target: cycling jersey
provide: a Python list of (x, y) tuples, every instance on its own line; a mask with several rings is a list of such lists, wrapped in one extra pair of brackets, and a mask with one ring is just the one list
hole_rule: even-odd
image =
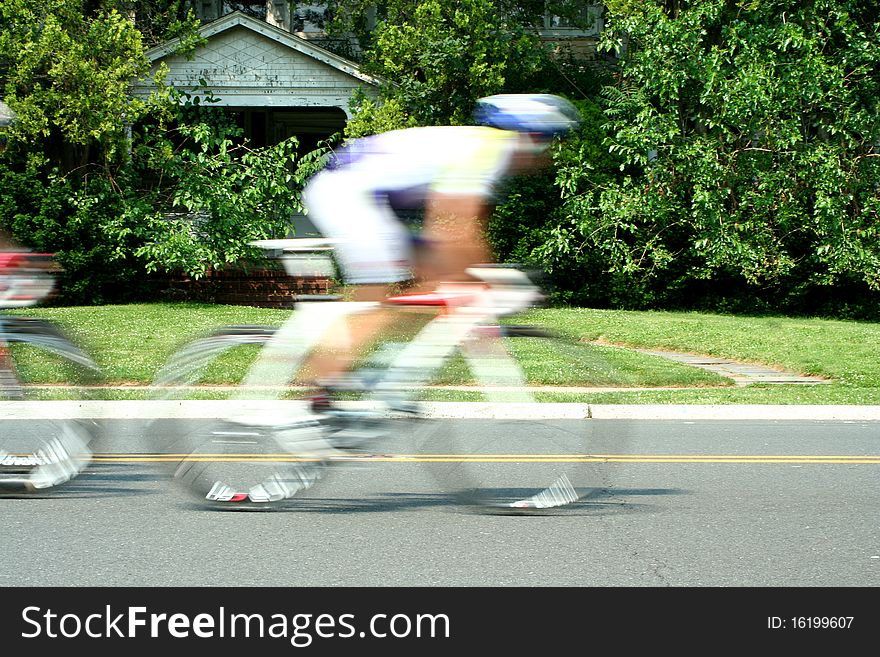
[(518, 137), (516, 133), (482, 126), (442, 126), (438, 127), (424, 127), (393, 131), (359, 139), (343, 147), (335, 156), (330, 166), (334, 169), (347, 169), (362, 177), (366, 185), (377, 191), (391, 191), (422, 188), (439, 193), (490, 195), (494, 184), (503, 177)]
[(410, 278), (410, 235), (392, 211), (392, 206), (418, 207), (430, 195), (480, 196), (488, 200), (507, 171), (520, 138), (515, 132), (480, 126), (441, 126), (396, 130), (356, 140), (339, 149), (326, 169), (315, 176), (304, 189), (303, 198), (311, 220), (324, 235), (338, 240), (337, 257), (347, 281), (353, 283), (388, 283)]

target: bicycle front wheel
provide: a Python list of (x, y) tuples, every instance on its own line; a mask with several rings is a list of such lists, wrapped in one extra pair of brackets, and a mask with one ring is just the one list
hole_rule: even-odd
[(422, 402), (423, 428), (418, 446), (420, 458), (428, 463), (436, 478), (458, 503), (468, 509), (496, 513), (547, 513), (563, 509), (584, 511), (599, 508), (613, 485), (613, 467), (608, 456), (624, 449), (627, 433), (625, 424), (591, 420), (587, 403), (540, 401), (542, 385), (527, 382), (522, 363), (539, 359), (544, 371), (553, 360), (569, 374), (573, 367), (585, 372), (582, 382), (589, 385), (590, 373), (608, 369), (602, 354), (589, 346), (560, 338), (537, 327), (519, 326), (505, 328), (472, 346), (465, 358), (480, 384), (472, 388), (481, 394), (483, 403), (472, 402), (455, 405), (448, 414), (444, 403)]
[(4, 403), (4, 417), (0, 424), (0, 496), (19, 496), (47, 493), (73, 480), (91, 463), (92, 444), (101, 429), (97, 421), (69, 416), (73, 409), (63, 406), (65, 402), (82, 400), (89, 385), (96, 382), (100, 373), (99, 368), (90, 357), (54, 324), (40, 319), (14, 316), (0, 317), (0, 398)]

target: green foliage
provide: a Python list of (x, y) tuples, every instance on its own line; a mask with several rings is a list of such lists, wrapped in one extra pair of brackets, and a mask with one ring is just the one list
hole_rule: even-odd
[(132, 78), (146, 73), (147, 63), (140, 34), (129, 20), (113, 8), (99, 8), (93, 15), (86, 15), (83, 0), (48, 0), (39, 4), (22, 0), (3, 0), (0, 4), (0, 66), (5, 102), (16, 112), (18, 120), (9, 130), (10, 143), (22, 142), (32, 151), (43, 150), (50, 159), (77, 156), (74, 165), (87, 162), (88, 147), (99, 146), (105, 159), (118, 158), (125, 143), (123, 116), (135, 120), (143, 110), (142, 103), (128, 94), (128, 86)]
[[(467, 123), (476, 98), (498, 92), (551, 92), (577, 101), (585, 118), (582, 132), (553, 149), (554, 165), (548, 173), (511, 181), (489, 227), (497, 257), (544, 267), (558, 302), (635, 307), (701, 307), (729, 311), (789, 310), (859, 317), (880, 304), (880, 38), (880, 5), (868, 0), (809, 0), (795, 5), (774, 0), (616, 0), (606, 3), (603, 48), (621, 58), (612, 80), (603, 69), (541, 44), (537, 32), (547, 11), (590, 24), (579, 1), (439, 0), (333, 0), (321, 15), (332, 35), (353, 31), (361, 50), (339, 41), (384, 83), (377, 98), (356, 94), (345, 136), (354, 137), (408, 126)], [(289, 214), (299, 210), (299, 188), (321, 164), (321, 151), (298, 158), (294, 140), (254, 151), (225, 112), (163, 86), (160, 73), (155, 98), (145, 103), (128, 95), (128, 83), (148, 70), (145, 48), (176, 36), (183, 54), (201, 42), (188, 0), (0, 0), (0, 93), (18, 117), (0, 154), (0, 224), (27, 246), (56, 252), (65, 269), (62, 301), (84, 303), (137, 295), (144, 272), (177, 269), (196, 276), (251, 255), (248, 240), (287, 234)]]
[(262, 149), (251, 149), (240, 139), (241, 133), (222, 109), (202, 105), (198, 96), (182, 94), (182, 101), (170, 105), (178, 110), (171, 123), (143, 124), (133, 156), (133, 167), (138, 179), (149, 184), (130, 193), (132, 197), (114, 233), (121, 236), (133, 234), (143, 241), (134, 254), (144, 259), (147, 270), (180, 270), (196, 278), (203, 276), (210, 268), (216, 269), (257, 254), (248, 241), (288, 236), (291, 215), (302, 210), (299, 193), (306, 179), (320, 167), (321, 148), (297, 160), (295, 137)]
[(0, 226), (8, 230), (18, 242), (41, 251), (53, 251), (64, 270), (60, 278), (63, 300), (70, 302), (102, 301), (114, 290), (131, 290), (135, 269), (132, 256), (121, 252), (119, 242), (108, 238), (108, 228), (121, 208), (116, 179), (129, 151), (124, 120), (137, 120), (145, 105), (128, 94), (130, 79), (148, 70), (140, 33), (110, 2), (85, 2), (81, 0), (48, 0), (44, 3), (4, 0), (0, 4), (0, 77), (5, 100), (18, 116), (8, 132), (8, 147), (0, 157)]
[[(125, 1), (48, 0), (38, 5), (22, 0), (0, 0), (0, 78), (8, 104), (18, 116), (9, 133), (8, 148), (0, 153), (0, 225), (24, 246), (55, 253), (64, 270), (58, 302), (84, 304), (147, 297), (146, 273), (158, 270), (181, 270), (195, 277), (254, 253), (248, 240), (287, 235), (291, 213), (300, 209), (298, 191), (305, 177), (319, 166), (319, 151), (295, 161), (296, 142), (291, 140), (263, 149), (250, 149), (222, 109), (201, 107), (199, 97), (188, 97), (162, 83), (160, 70), (155, 95), (145, 102), (128, 95), (130, 80), (147, 74), (146, 44), (159, 35), (179, 37), (183, 52), (198, 42), (195, 19), (180, 3), (157, 0)], [(158, 18), (152, 32), (143, 36), (130, 20), (128, 12)]]
[(496, 208), (489, 226), (491, 242), (499, 259), (526, 263), (541, 269), (547, 274), (545, 282), (555, 302), (572, 304), (593, 303), (602, 305), (621, 300), (624, 290), (623, 283), (607, 272), (607, 264), (598, 252), (585, 246), (579, 216), (590, 211), (601, 190), (619, 177), (620, 158), (603, 146), (605, 118), (603, 111), (594, 101), (575, 101), (583, 120), (579, 131), (553, 146), (553, 166), (544, 174), (521, 177), (511, 182), (501, 204)]
[(350, 138), (355, 138), (418, 125), (415, 119), (406, 112), (400, 99), (392, 96), (382, 100), (374, 99), (368, 96), (361, 90), (356, 90), (350, 102), (352, 117), (345, 126), (345, 135)]
[[(595, 187), (615, 171), (620, 160), (602, 147), (601, 125), (606, 121), (601, 109), (586, 97), (597, 93), (604, 80), (603, 72), (571, 57), (555, 53), (540, 43), (535, 28), (543, 24), (544, 2), (514, 3), (480, 0), (456, 3), (398, 0), (380, 5), (380, 22), (372, 41), (366, 41), (365, 68), (387, 81), (377, 100), (358, 95), (352, 104), (354, 117), (346, 127), (346, 136), (354, 137), (418, 125), (469, 123), (474, 102), (479, 97), (501, 92), (551, 92), (578, 98), (585, 116), (583, 131), (568, 143), (555, 149), (555, 166), (547, 173), (510, 180), (489, 224), (489, 238), (498, 259), (532, 264), (550, 271), (558, 300), (573, 300), (572, 290), (581, 288), (603, 272), (599, 264), (585, 269), (583, 254), (573, 253), (565, 235), (559, 231), (564, 195), (573, 196), (577, 185)], [(556, 9), (573, 15), (580, 10), (563, 1)]]
[(197, 34), (201, 23), (194, 13), (191, 0), (109, 0), (120, 12), (133, 17), (135, 25), (143, 37), (145, 44), (151, 47), (172, 39), (179, 39), (177, 53), (188, 54), (204, 41)]
[(72, 304), (86, 304), (135, 298), (146, 293), (143, 278), (138, 274), (142, 269), (131, 254), (131, 244), (112, 233), (119, 214), (125, 210), (122, 199), (105, 176), (88, 176), (82, 179), (61, 176), (57, 171), (46, 174), (41, 168), (27, 167), (20, 171), (0, 163), (0, 217), (2, 224), (23, 244), (38, 251), (55, 253), (62, 270), (59, 276), (60, 302)]
[(880, 141), (878, 9), (871, 3), (843, 0), (815, 0), (792, 7), (786, 3), (697, 0), (690, 2), (612, 3), (603, 39), (605, 47), (619, 50), (623, 58), (617, 83), (606, 91), (607, 111), (612, 123), (606, 146), (621, 159), (621, 179), (607, 181), (597, 190), (581, 189), (571, 171), (562, 178), (568, 194), (567, 221), (571, 228), (559, 247), (600, 254), (612, 275), (628, 283), (633, 299), (648, 303), (682, 303), (705, 281), (729, 285), (773, 303), (820, 288), (857, 282), (865, 290), (880, 290), (880, 162), (876, 148)]
[(504, 86), (508, 75), (515, 69), (519, 74), (537, 68), (540, 46), (536, 37), (510, 18), (492, 0), (464, 0), (455, 4), (436, 0), (395, 0), (384, 5), (385, 14), (374, 32), (374, 38), (364, 57), (364, 69), (388, 82), (381, 90), (381, 103), (359, 101), (355, 106), (356, 119), (347, 135), (352, 136), (378, 132), (391, 126), (458, 124), (468, 123), (475, 99), (500, 91)]

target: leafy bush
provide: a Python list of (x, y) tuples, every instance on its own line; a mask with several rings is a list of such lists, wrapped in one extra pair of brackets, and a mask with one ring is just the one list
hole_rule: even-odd
[(142, 124), (133, 156), (132, 169), (140, 187), (129, 189), (125, 211), (121, 214), (116, 235), (134, 235), (140, 244), (133, 253), (143, 259), (147, 271), (181, 271), (197, 279), (212, 268), (217, 269), (258, 254), (248, 243), (253, 240), (286, 237), (291, 229), (291, 214), (301, 211), (300, 192), (307, 178), (322, 165), (320, 148), (297, 159), (297, 139), (291, 138), (266, 148), (252, 149), (241, 139), (241, 131), (221, 108), (206, 106), (196, 97), (183, 93), (172, 120)]
[(6, 152), (0, 164), (0, 222), (20, 244), (39, 250), (55, 252), (62, 271), (56, 303), (85, 304), (148, 298), (152, 292), (149, 272), (180, 271), (198, 278), (211, 268), (220, 268), (259, 253), (247, 244), (250, 240), (288, 236), (291, 214), (300, 210), (299, 193), (303, 182), (320, 164), (320, 150), (297, 160), (295, 138), (264, 149), (250, 149), (240, 140), (240, 132), (221, 109), (197, 107), (191, 100), (182, 104), (174, 101), (171, 121), (144, 122), (137, 132), (127, 164), (114, 171), (93, 165), (65, 175), (42, 159)]
[(98, 176), (77, 181), (59, 176), (56, 172), (46, 175), (33, 170), (18, 172), (5, 165), (0, 165), (0, 222), (20, 244), (41, 252), (54, 252), (61, 269), (58, 278), (59, 293), (51, 302), (74, 305), (133, 300), (149, 296), (149, 284), (143, 275), (143, 267), (132, 254), (132, 244), (116, 234), (114, 228), (124, 208), (123, 199), (110, 185), (108, 179)]
[[(608, 264), (609, 273), (625, 282), (632, 304), (679, 305), (733, 296), (758, 307), (795, 308), (831, 289), (849, 290), (852, 299), (877, 299), (880, 286), (880, 166), (876, 150), (879, 138), (880, 45), (876, 38), (877, 7), (871, 3), (819, 0), (790, 8), (778, 3), (731, 3), (718, 0), (697, 0), (683, 3), (613, 3), (603, 38), (606, 46), (624, 55), (617, 84), (605, 90), (611, 132), (604, 144), (621, 159), (621, 176), (594, 190), (572, 187), (567, 204), (568, 230), (559, 234), (559, 250), (592, 251)], [(579, 177), (569, 175), (562, 182), (564, 188)]]

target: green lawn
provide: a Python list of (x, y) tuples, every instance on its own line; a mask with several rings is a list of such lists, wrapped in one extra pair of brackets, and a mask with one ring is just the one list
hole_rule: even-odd
[[(880, 365), (875, 357), (880, 331), (879, 323), (769, 317), (741, 317), (691, 313), (614, 311), (583, 309), (539, 309), (515, 321), (540, 323), (568, 337), (566, 344), (522, 338), (509, 342), (525, 368), (529, 383), (538, 385), (599, 387), (597, 391), (540, 393), (540, 398), (549, 401), (587, 401), (595, 403), (733, 403), (880, 404)], [(47, 318), (63, 327), (91, 353), (102, 369), (105, 383), (119, 386), (147, 386), (164, 363), (183, 343), (225, 324), (279, 325), (291, 311), (203, 304), (167, 303), (89, 307), (28, 309), (16, 313)], [(833, 383), (813, 386), (764, 384), (741, 387), (710, 372), (619, 347), (622, 346), (686, 351), (781, 367), (800, 373), (827, 376)], [(35, 384), (58, 383), (64, 375), (49, 359), (33, 350), (19, 350), (17, 358), (22, 377)], [(255, 353), (252, 347), (232, 354), (209, 372), (206, 382), (213, 384), (234, 383)], [(446, 385), (468, 385), (473, 382), (461, 362), (453, 362), (434, 383)], [(441, 399), (474, 399), (474, 393), (444, 390), (430, 393), (429, 397)], [(116, 398), (138, 397), (143, 392), (108, 390), (101, 395)], [(595, 340), (619, 346), (594, 345)], [(651, 388), (674, 388), (670, 390), (647, 390)]]

